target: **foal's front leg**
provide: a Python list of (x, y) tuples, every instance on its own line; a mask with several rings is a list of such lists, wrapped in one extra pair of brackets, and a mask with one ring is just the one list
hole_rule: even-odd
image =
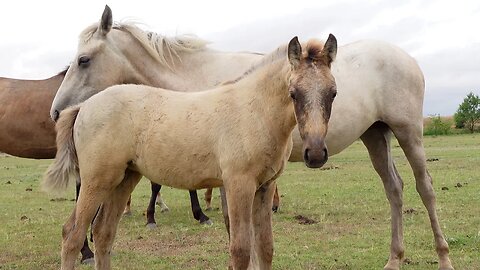
[(252, 223), (252, 209), (256, 186), (252, 178), (240, 177), (233, 178), (229, 178), (228, 181), (224, 181), (228, 210), (230, 229), (230, 253), (231, 259), (230, 266), (234, 269), (256, 269), (256, 258), (253, 246), (254, 244), (253, 228)]
[(271, 182), (261, 187), (256, 191), (253, 206), (253, 222), (255, 234), (255, 248), (259, 261), (260, 269), (272, 269), (273, 249), (272, 219), (272, 207), (273, 197), (276, 190), (276, 186), (275, 182)]

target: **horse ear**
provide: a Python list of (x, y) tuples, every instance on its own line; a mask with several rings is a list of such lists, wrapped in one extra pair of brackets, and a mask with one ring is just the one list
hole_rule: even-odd
[(112, 13), (112, 12), (109, 6), (107, 5), (106, 5), (99, 24), (99, 28), (98, 29), (101, 34), (106, 36), (111, 29), (113, 24)]
[(302, 49), (297, 36), (296, 36), (289, 42), (288, 47), (288, 58), (291, 65), (295, 68), (300, 64), (300, 60), (302, 55)]
[(331, 63), (331, 62), (335, 60), (337, 52), (337, 41), (334, 35), (330, 34), (327, 40), (321, 53), (320, 57), (322, 57), (328, 65), (329, 67)]

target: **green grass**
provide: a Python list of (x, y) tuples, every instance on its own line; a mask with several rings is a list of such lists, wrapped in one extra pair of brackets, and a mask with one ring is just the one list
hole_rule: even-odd
[[(359, 141), (340, 154), (332, 157), (326, 166), (335, 166), (339, 168), (330, 170), (310, 170), (300, 163), (290, 164), (278, 182), (282, 196), (280, 212), (274, 215), (274, 230), (275, 246), (274, 269), (381, 269), (388, 259), (390, 238), (390, 221), (389, 206), (380, 180), (373, 169), (363, 145)], [(207, 213), (216, 224), (210, 227), (198, 225), (191, 216), (188, 192), (164, 187), (162, 194), (171, 211), (167, 213), (157, 213), (158, 229), (148, 230), (145, 226), (144, 211), (148, 202), (150, 189), (147, 181), (142, 180), (133, 194), (133, 216), (122, 218), (114, 246), (113, 269), (225, 269), (228, 258), (228, 241), (219, 209)], [(0, 269), (58, 269), (60, 261), (61, 226), (73, 209), (74, 189), (66, 200), (54, 200), (39, 190), (39, 180), (51, 160), (32, 160), (9, 157), (0, 157)], [(439, 159), (428, 163), (437, 196), (437, 208), (442, 228), (450, 245), (450, 256), (456, 269), (480, 269), (480, 149), (480, 134), (426, 137), (424, 141), (428, 157)], [(438, 264), (427, 214), (416, 191), (412, 173), (397, 142), (392, 142), (393, 150), (398, 169), (405, 183), (404, 200), (404, 209), (414, 209), (413, 213), (404, 214), (404, 227), (406, 255), (410, 264), (405, 264), (401, 269), (438, 269)], [(294, 219), (295, 215), (302, 215), (318, 221), (311, 225), (301, 225)], [(213, 205), (219, 207), (218, 190), (215, 189)], [(79, 266), (80, 269), (93, 269), (89, 266)], [(463, 187), (455, 187), (459, 182)]]

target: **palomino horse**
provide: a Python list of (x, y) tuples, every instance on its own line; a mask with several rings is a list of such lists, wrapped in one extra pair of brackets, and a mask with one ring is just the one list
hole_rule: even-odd
[[(423, 75), (414, 59), (397, 47), (378, 41), (359, 41), (339, 48), (336, 61), (331, 65), (340, 94), (334, 103), (327, 141), (329, 156), (338, 153), (360, 138), (366, 146), (375, 169), (381, 178), (390, 204), (392, 236), (390, 254), (385, 269), (399, 269), (404, 256), (402, 215), (403, 195), (403, 182), (395, 167), (391, 152), (390, 142), (392, 134), (396, 137), (413, 170), (417, 189), (427, 210), (433, 232), (440, 269), (453, 269), (448, 256), (448, 245), (445, 240), (437, 218), (432, 179), (427, 170), (425, 154), (422, 141), (424, 80)], [(186, 37), (166, 38), (154, 33), (145, 32), (130, 25), (117, 25), (112, 28), (111, 13), (106, 9), (101, 23), (87, 28), (81, 36), (75, 65), (70, 69), (57, 94), (51, 108), (51, 116), (55, 119), (60, 111), (71, 105), (79, 103), (109, 86), (127, 81), (186, 91), (205, 89), (239, 75), (263, 56), (253, 54), (217, 52), (207, 48), (201, 40)], [(303, 158), (300, 135), (294, 130), (294, 145), (289, 161), (301, 161)]]
[(232, 269), (271, 269), (273, 250), (271, 210), (276, 178), (281, 174), (290, 154), (292, 144), (291, 135), (297, 122), (303, 142), (305, 164), (312, 168), (321, 167), (328, 159), (324, 140), (336, 91), (335, 81), (330, 71), (330, 65), (336, 54), (336, 38), (331, 34), (325, 45), (315, 40), (308, 41), (304, 51), (295, 36), (287, 46), (280, 47), (261, 62), (236, 80), (211, 90), (194, 93), (175, 92), (141, 85), (116, 85), (92, 97), (81, 105), (75, 106), (62, 112), (57, 127), (57, 158), (48, 170), (44, 185), (47, 190), (56, 191), (65, 189), (70, 181), (80, 175), (83, 184), (76, 207), (63, 229), (62, 256), (62, 270), (73, 269), (76, 257), (89, 223), (100, 208), (93, 224), (96, 269), (110, 269), (110, 253), (123, 207), (142, 175), (157, 183), (183, 189), (193, 189), (225, 186), (230, 222), (230, 252)]

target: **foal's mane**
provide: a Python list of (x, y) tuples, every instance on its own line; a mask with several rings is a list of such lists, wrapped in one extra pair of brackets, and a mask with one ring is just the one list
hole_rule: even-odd
[[(236, 79), (223, 83), (223, 85), (236, 83), (251, 74), (258, 69), (263, 67), (274, 62), (287, 58), (288, 45), (282, 45), (272, 52), (264, 56), (260, 61), (256, 63)], [(310, 39), (306, 44), (304, 44), (305, 48), (303, 53), (303, 57), (313, 60), (314, 56), (318, 55), (322, 50), (325, 42), (314, 39)]]
[[(132, 22), (115, 22), (112, 28), (118, 30), (128, 33), (141, 43), (141, 45), (146, 49), (148, 53), (160, 63), (170, 68), (172, 68), (174, 58), (180, 59), (179, 56), (179, 52), (193, 52), (203, 50), (207, 48), (206, 46), (209, 42), (191, 34), (179, 35), (173, 37), (169, 37), (153, 32), (145, 31), (141, 29)], [(98, 22), (86, 28), (80, 35), (80, 39), (87, 43), (90, 40), (98, 29)]]

